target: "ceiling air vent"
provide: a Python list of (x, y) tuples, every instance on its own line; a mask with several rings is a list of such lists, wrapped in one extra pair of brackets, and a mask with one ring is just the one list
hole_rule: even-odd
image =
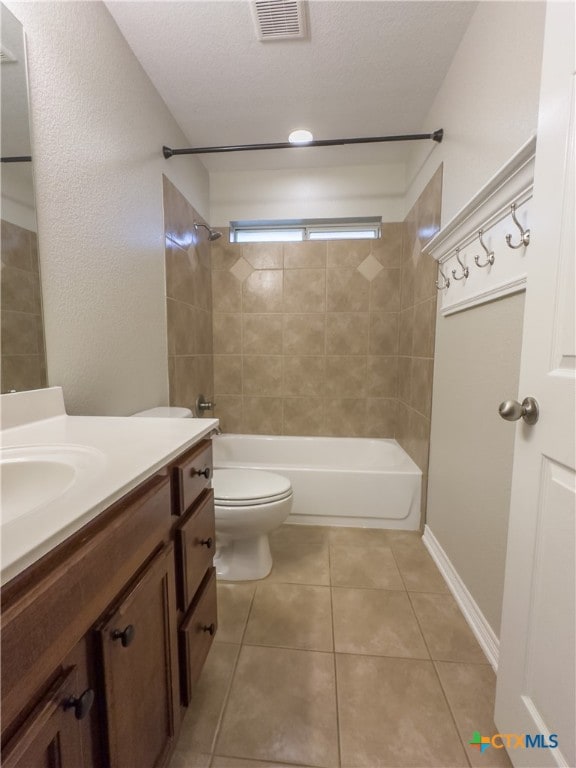
[(253, 17), (255, 22), (258, 39), (262, 41), (288, 39), (292, 38), (299, 39), (305, 38), (307, 34), (305, 10), (305, 4), (303, 0), (253, 0), (251, 5)]

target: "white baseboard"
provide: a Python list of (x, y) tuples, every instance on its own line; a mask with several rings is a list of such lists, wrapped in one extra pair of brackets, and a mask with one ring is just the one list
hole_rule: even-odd
[(422, 540), (440, 571), (471, 629), (495, 672), (497, 671), (499, 654), (499, 640), (438, 541), (428, 526), (426, 524)]

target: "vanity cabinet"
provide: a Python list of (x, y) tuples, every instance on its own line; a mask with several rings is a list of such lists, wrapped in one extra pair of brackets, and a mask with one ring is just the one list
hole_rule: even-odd
[(192, 701), (194, 684), (216, 632), (215, 574), (212, 565), (215, 538), (213, 494), (209, 486), (212, 470), (210, 441), (204, 439), (2, 587), (2, 765), (17, 768), (55, 767), (62, 768), (158, 768), (167, 765), (180, 725), (182, 706)]

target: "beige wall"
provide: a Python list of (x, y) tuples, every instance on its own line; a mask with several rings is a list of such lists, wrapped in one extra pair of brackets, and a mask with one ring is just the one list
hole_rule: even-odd
[(70, 414), (123, 415), (168, 402), (162, 173), (170, 177), (204, 216), (208, 210), (208, 174), (196, 158), (183, 158), (171, 163), (162, 158), (161, 145), (184, 146), (188, 143), (121, 34), (105, 5), (100, 2), (7, 2), (8, 7), (22, 21), (26, 34), (29, 71), (32, 141), (37, 199), (37, 214), (49, 384), (62, 385)]
[(251, 433), (394, 437), (397, 410), (398, 318), (400, 307), (400, 268), (402, 252), (402, 223), (384, 225), (381, 241), (353, 241), (257, 244), (243, 245), (227, 243), (224, 238), (212, 244), (214, 331), (214, 390), (216, 413), (225, 431)]
[(36, 233), (2, 219), (1, 226), (1, 307), (1, 392), (18, 391), (46, 386), (46, 366), (39, 269)]
[[(517, 395), (523, 298), (518, 295), (437, 320), (429, 475), (427, 523), (496, 633), (499, 629), (513, 453), (512, 430), (494, 414), (500, 400)], [(442, 126), (446, 133), (443, 143), (432, 148), (414, 146), (406, 204), (410, 208), (441, 163), (443, 167), (442, 225), (447, 223), (536, 131), (537, 123), (545, 3), (533, 2), (480, 2), (477, 7), (441, 87), (429, 111), (424, 125)]]
[(194, 222), (204, 222), (202, 218), (181, 193), (167, 178), (163, 177), (165, 237), (166, 299), (170, 404), (195, 410), (195, 401), (200, 393), (209, 398), (213, 391), (212, 326), (212, 306), (210, 248), (206, 230), (201, 229), (199, 234), (194, 231)]
[(399, 317), (399, 372), (397, 440), (423, 472), (422, 489), (422, 525), (425, 517), (432, 395), (436, 307), (437, 298), (436, 279), (436, 262), (429, 256), (422, 253), (423, 246), (440, 228), (442, 185), (442, 167), (434, 175), (408, 214), (404, 222), (403, 248), (401, 278), (401, 311)]
[(515, 427), (498, 416), (497, 407), (502, 400), (517, 397), (523, 320), (524, 294), (520, 293), (449, 317), (438, 316), (431, 445), (428, 511), (428, 524), (479, 606), (495, 633), (499, 633), (502, 600)]

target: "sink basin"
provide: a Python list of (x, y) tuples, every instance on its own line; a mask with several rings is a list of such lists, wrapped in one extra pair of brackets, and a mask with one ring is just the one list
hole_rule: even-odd
[(104, 454), (97, 450), (83, 446), (63, 445), (65, 446), (25, 446), (2, 449), (0, 453), (0, 479), (1, 523), (5, 525), (28, 514), (58, 498), (80, 483), (97, 475), (105, 462)]

